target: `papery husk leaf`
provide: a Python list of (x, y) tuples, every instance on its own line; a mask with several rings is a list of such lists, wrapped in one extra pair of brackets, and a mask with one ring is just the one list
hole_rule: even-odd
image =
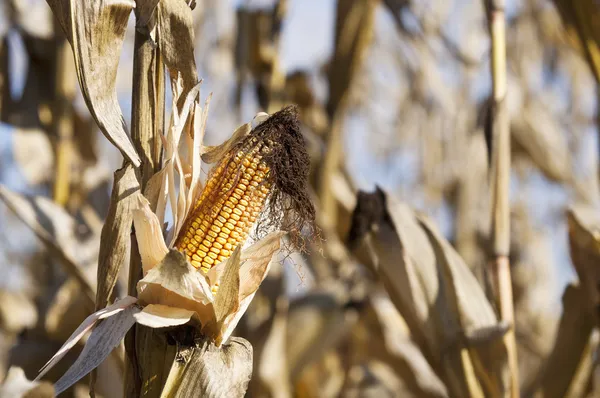
[(218, 293), (216, 296), (214, 304), (214, 308), (216, 319), (218, 324), (222, 324), (225, 320), (226, 317), (238, 310), (239, 306), (240, 274), (240, 256), (241, 248), (239, 244), (231, 256), (227, 259), (225, 269), (222, 276)]
[[(482, 289), (466, 264), (425, 217), (416, 215), (406, 206), (380, 190), (375, 193), (359, 195), (358, 213), (362, 207), (365, 212), (362, 219), (355, 213), (355, 224), (363, 224), (365, 231), (374, 225), (373, 246), (377, 261), (376, 267), (394, 303), (406, 321), (416, 342), (424, 353), (428, 361), (445, 382), (451, 396), (484, 395), (504, 394), (507, 384), (507, 361), (505, 349), (500, 340), (493, 340), (484, 345), (468, 346), (465, 336), (473, 331), (498, 325), (498, 320)], [(373, 203), (383, 206), (384, 212)]]
[(134, 168), (129, 164), (114, 173), (114, 180), (108, 214), (101, 233), (99, 258), (98, 262), (97, 275), (96, 310), (103, 308), (109, 303), (122, 266), (129, 263), (131, 240), (131, 231), (134, 210), (137, 206), (140, 189)]
[(0, 184), (0, 198), (35, 234), (58, 259), (65, 268), (67, 272), (77, 280), (88, 302), (90, 311), (94, 308), (95, 290), (92, 284), (83, 272), (82, 266), (76, 259), (74, 251), (77, 241), (63, 238), (65, 221), (72, 219), (63, 208), (46, 198), (42, 197), (26, 197), (12, 192)]
[(55, 396), (54, 386), (47, 382), (31, 381), (27, 379), (23, 370), (23, 369), (13, 366), (9, 369), (4, 381), (0, 387), (0, 398), (51, 398)]
[(185, 0), (170, 0), (166, 1), (160, 1), (158, 5), (158, 35), (159, 47), (164, 57), (164, 61), (172, 77), (176, 78), (180, 73), (183, 83), (184, 94), (194, 86), (198, 81), (196, 66), (194, 55), (194, 30), (192, 14), (191, 10)]
[(85, 319), (82, 323), (71, 335), (63, 345), (45, 365), (41, 368), (39, 373), (35, 380), (41, 379), (77, 342), (95, 325), (97, 321), (110, 317), (129, 308), (137, 302), (136, 298), (128, 296), (111, 305), (92, 314)]
[(134, 0), (116, 0), (108, 1), (100, 0), (83, 2), (74, 0), (47, 0), (72, 46), (80, 87), (89, 110), (104, 134), (134, 166), (138, 167), (142, 163), (128, 136), (121, 109), (118, 103), (115, 86), (117, 69), (125, 32), (130, 13), (135, 6)]
[(135, 314), (136, 323), (153, 328), (160, 328), (177, 326), (185, 324), (191, 320), (195, 313), (194, 311), (154, 304), (149, 304), (143, 308), (141, 312)]
[(137, 286), (139, 300), (142, 305), (157, 304), (194, 311), (198, 316), (203, 328), (207, 327), (214, 328), (216, 324), (215, 313), (213, 307), (213, 295), (203, 275), (186, 261), (184, 254), (172, 249), (159, 265), (150, 270)]
[[(281, 246), (281, 239), (286, 233), (282, 231), (277, 231), (269, 234), (242, 251), (240, 259), (242, 264), (240, 268), (240, 301), (256, 291), (268, 273), (273, 256), (277, 253)], [(211, 268), (207, 274), (211, 287), (220, 281), (221, 277), (226, 265), (226, 260)]]
[(202, 391), (202, 398), (244, 398), (252, 374), (253, 352), (251, 344), (242, 338), (234, 337), (228, 343), (218, 347), (207, 341), (201, 347), (194, 349), (191, 356), (181, 377), (181, 383), (177, 391), (173, 396), (177, 398), (184, 398), (195, 396)]
[[(164, 215), (167, 193), (165, 186), (166, 174), (167, 169), (163, 167), (161, 170), (152, 175), (148, 181), (144, 189), (144, 197), (148, 200), (151, 211), (155, 213), (161, 226), (164, 222)], [(160, 203), (162, 206), (162, 214), (159, 215), (158, 211)]]
[(136, 239), (140, 253), (144, 275), (160, 263), (165, 257), (169, 251), (166, 245), (163, 237), (162, 230), (159, 220), (150, 208), (148, 200), (138, 194), (135, 210), (133, 210), (133, 220), (135, 228)]
[(250, 133), (252, 129), (251, 123), (246, 123), (236, 129), (230, 138), (221, 144), (217, 146), (210, 146), (204, 147), (205, 152), (202, 155), (202, 160), (207, 163), (210, 164), (216, 163), (238, 143)]
[(119, 344), (130, 328), (134, 325), (135, 321), (134, 315), (140, 311), (140, 308), (136, 306), (130, 306), (123, 310), (106, 319), (95, 328), (88, 339), (82, 352), (77, 360), (61, 378), (55, 383), (56, 393), (59, 394), (74, 384), (102, 363)]
[(199, 198), (202, 190), (201, 173), (201, 168), (202, 164), (201, 157), (203, 153), (203, 141), (206, 129), (209, 105), (212, 95), (211, 93), (207, 98), (203, 109), (196, 102), (193, 117), (193, 137), (190, 137), (192, 141), (192, 147), (188, 149), (192, 155), (191, 160), (191, 168), (192, 172), (190, 181), (189, 188), (186, 213), (189, 213), (193, 206)]
[(49, 135), (39, 128), (25, 129), (17, 128), (12, 135), (12, 141), (13, 145), (12, 152), (15, 160), (26, 180), (30, 185), (35, 185), (50, 181), (54, 174), (54, 150)]

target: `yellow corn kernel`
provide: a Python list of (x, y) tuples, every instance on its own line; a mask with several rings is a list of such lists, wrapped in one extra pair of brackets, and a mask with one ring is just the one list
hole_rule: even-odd
[(262, 210), (267, 196), (270, 190), (270, 184), (265, 180), (269, 169), (266, 163), (261, 160), (266, 146), (254, 139), (254, 146), (245, 151), (241, 151), (234, 155), (227, 155), (214, 169), (198, 201), (194, 206), (175, 243), (177, 250), (184, 251), (193, 266), (207, 272), (213, 266), (227, 259), (236, 247), (246, 239), (251, 227)]

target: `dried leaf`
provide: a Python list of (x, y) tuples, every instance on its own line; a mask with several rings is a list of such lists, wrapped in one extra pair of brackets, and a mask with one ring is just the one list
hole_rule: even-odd
[(6, 378), (0, 388), (0, 398), (51, 398), (55, 396), (54, 388), (51, 384), (46, 382), (30, 381), (26, 378), (24, 371), (21, 368), (12, 366), (8, 372)]
[(226, 317), (235, 312), (239, 309), (240, 271), (240, 256), (241, 248), (239, 244), (231, 256), (227, 259), (218, 293), (215, 298), (214, 307), (217, 323), (221, 324), (225, 321)]
[(186, 260), (183, 254), (175, 250), (171, 250), (160, 264), (149, 271), (145, 277), (139, 282), (137, 287), (139, 300), (143, 305), (156, 304), (193, 311), (197, 313), (203, 328), (209, 325), (215, 326), (216, 321), (212, 303), (214, 299), (205, 277), (190, 264)]
[(125, 32), (129, 16), (135, 5), (134, 0), (89, 1), (83, 2), (71, 0), (47, 0), (50, 6), (61, 25), (73, 49), (78, 78), (83, 96), (90, 111), (103, 133), (136, 168), (142, 163), (129, 138), (121, 110), (117, 100), (115, 85), (118, 64)]
[(83, 274), (81, 264), (78, 263), (72, 253), (75, 248), (67, 244), (72, 242), (61, 242), (59, 236), (65, 219), (70, 219), (70, 215), (66, 214), (65, 210), (48, 199), (41, 197), (37, 197), (29, 198), (12, 192), (0, 184), (0, 198), (36, 235), (60, 261), (66, 269), (69, 274), (76, 278), (80, 285), (82, 290), (86, 295), (90, 308), (94, 307), (95, 290), (87, 277)]
[(196, 396), (201, 390), (203, 398), (244, 398), (252, 373), (252, 346), (248, 341), (237, 337), (231, 339), (228, 343), (218, 347), (209, 342), (199, 349), (195, 349), (182, 377), (182, 382), (175, 396), (177, 398)]
[(98, 320), (107, 318), (125, 310), (137, 302), (137, 299), (133, 297), (128, 296), (111, 305), (88, 316), (76, 330), (72, 334), (63, 345), (45, 365), (43, 366), (35, 380), (41, 379), (60, 359), (64, 357), (69, 350), (95, 325)]
[(492, 339), (488, 344), (467, 347), (465, 337), (473, 331), (498, 326), (498, 320), (482, 289), (468, 267), (452, 247), (425, 217), (414, 214), (408, 207), (381, 191), (370, 194), (359, 194), (359, 201), (354, 217), (353, 235), (358, 236), (373, 230), (373, 247), (376, 260), (376, 267), (392, 300), (406, 321), (413, 336), (428, 361), (445, 382), (451, 395), (463, 396), (485, 392), (489, 395), (503, 394), (508, 384), (506, 351), (501, 342)]
[(134, 315), (141, 310), (135, 306), (130, 306), (106, 319), (95, 328), (93, 330), (82, 352), (77, 360), (61, 378), (55, 383), (56, 393), (59, 394), (74, 384), (102, 363), (108, 356), (120, 343), (129, 329), (134, 325), (135, 321)]
[(163, 238), (161, 226), (158, 219), (150, 208), (149, 203), (145, 198), (138, 196), (136, 206), (133, 212), (133, 219), (135, 227), (136, 238), (141, 258), (144, 274), (152, 269), (162, 261), (168, 253), (168, 249)]
[(159, 2), (159, 13), (158, 28), (159, 46), (164, 56), (164, 61), (168, 68), (172, 78), (176, 78), (180, 73), (183, 81), (184, 94), (198, 83), (198, 79), (194, 55), (194, 31), (192, 14), (190, 8), (185, 0), (170, 0)]
[(141, 312), (135, 314), (136, 323), (153, 328), (173, 327), (174, 326), (182, 325), (190, 321), (195, 313), (194, 311), (187, 310), (179, 308), (170, 307), (162, 305), (150, 304), (143, 308)]
[(97, 272), (96, 310), (103, 308), (109, 303), (122, 265), (129, 262), (131, 238), (131, 230), (134, 209), (137, 205), (139, 195), (139, 185), (134, 169), (131, 165), (127, 165), (123, 168), (118, 170), (114, 174), (114, 181), (108, 215), (101, 232), (101, 241)]

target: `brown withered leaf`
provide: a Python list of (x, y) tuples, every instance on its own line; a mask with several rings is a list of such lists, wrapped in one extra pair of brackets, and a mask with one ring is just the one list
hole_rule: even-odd
[(238, 309), (240, 304), (239, 300), (240, 280), (240, 255), (241, 249), (239, 244), (231, 256), (227, 259), (220, 286), (214, 304), (214, 309), (218, 325), (222, 325), (226, 318), (227, 317)]
[(21, 368), (13, 366), (9, 370), (3, 383), (0, 387), (0, 398), (51, 398), (55, 396), (54, 387), (49, 383), (45, 382), (31, 381), (27, 379), (24, 372)]
[(131, 236), (131, 229), (133, 222), (133, 212), (137, 205), (139, 190), (139, 184), (134, 169), (130, 164), (114, 172), (114, 181), (108, 215), (101, 232), (101, 241), (97, 272), (96, 310), (103, 308), (108, 304), (122, 265), (128, 263), (130, 252)]
[(140, 308), (136, 306), (131, 306), (106, 319), (93, 329), (91, 334), (85, 345), (84, 349), (77, 360), (61, 378), (55, 383), (56, 393), (59, 394), (74, 384), (102, 363), (119, 344), (129, 329), (134, 325), (135, 321), (134, 315), (140, 311)]
[[(506, 372), (507, 359), (504, 347), (494, 333), (478, 333), (479, 330), (497, 327), (501, 329), (493, 309), (470, 269), (450, 245), (424, 216), (416, 214), (407, 206), (378, 189), (372, 194), (360, 193), (351, 235), (355, 240), (365, 236), (369, 232), (373, 232), (370, 241), (375, 270), (380, 276), (393, 302), (405, 320), (415, 341), (435, 371), (441, 377), (452, 396), (491, 395), (504, 394), (507, 385)], [(482, 334), (492, 336), (488, 341), (469, 342), (467, 337)]]
[(132, 0), (96, 1), (56, 0), (47, 0), (72, 46), (80, 87), (88, 108), (104, 134), (134, 166), (138, 167), (141, 162), (128, 136), (124, 119), (117, 98), (115, 85), (118, 64), (125, 32), (129, 16), (136, 3)]
[(563, 314), (560, 322), (554, 347), (552, 351), (540, 373), (537, 387), (539, 392), (533, 395), (533, 391), (525, 392), (525, 396), (537, 396), (547, 398), (554, 397), (575, 396), (566, 394), (574, 382), (576, 374), (585, 360), (584, 356), (594, 325), (594, 318), (587, 304), (586, 293), (582, 286), (568, 285), (563, 295)]
[(190, 8), (185, 0), (169, 0), (167, 1), (160, 1), (158, 5), (159, 12), (158, 25), (158, 37), (159, 47), (164, 55), (164, 59), (173, 80), (177, 77), (180, 73), (183, 80), (184, 96), (191, 88), (197, 84), (198, 80), (194, 55), (194, 30), (192, 14)]
[(224, 397), (239, 398), (244, 397), (252, 374), (253, 352), (251, 344), (243, 338), (233, 337), (225, 344), (219, 347), (207, 341), (199, 348), (195, 348), (181, 378), (182, 382), (174, 396), (180, 398), (196, 396), (200, 390), (204, 398), (220, 398)]
[(585, 304), (596, 316), (596, 323), (600, 320), (598, 317), (598, 309), (600, 305), (600, 214), (597, 208), (581, 205), (572, 207), (567, 214), (569, 230), (569, 238), (570, 252), (574, 267), (587, 297)]
[(65, 268), (68, 273), (78, 281), (82, 290), (85, 294), (90, 309), (94, 308), (95, 289), (82, 270), (82, 266), (76, 259), (76, 247), (71, 247), (70, 243), (76, 243), (76, 240), (72, 241), (61, 239), (61, 232), (64, 233), (65, 220), (69, 220), (70, 216), (62, 208), (46, 198), (40, 197), (26, 197), (15, 193), (0, 184), (0, 198), (36, 235)]

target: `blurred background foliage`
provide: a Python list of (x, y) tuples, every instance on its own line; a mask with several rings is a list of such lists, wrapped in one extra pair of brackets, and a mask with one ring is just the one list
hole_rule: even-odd
[[(416, 348), (410, 323), (400, 315), (360, 249), (357, 254), (345, 246), (359, 190), (373, 191), (376, 186), (431, 218), (484, 287), (486, 282), (490, 221), (487, 131), (491, 113), (490, 42), (483, 2), (435, 0), (237, 0), (195, 0), (194, 16), (198, 73), (203, 80), (203, 96), (213, 93), (206, 138), (208, 145), (218, 144), (258, 111), (271, 112), (288, 103), (298, 103), (312, 162), (313, 193), (325, 243), (305, 256), (296, 253), (274, 268), (237, 331), (254, 345), (255, 365), (248, 396), (304, 397), (447, 396), (449, 391), (406, 360)], [(595, 231), (594, 209), (598, 204), (598, 81), (600, 77), (600, 7), (596, 1), (507, 0), (507, 101), (512, 139), (511, 206), (511, 260), (522, 393), (526, 396), (559, 396), (566, 382), (569, 396), (599, 396), (593, 352), (598, 344), (592, 316), (566, 318), (567, 309), (585, 300), (576, 285), (566, 286), (592, 271), (572, 267), (566, 209), (583, 205), (590, 213), (570, 218), (572, 230)], [(31, 217), (17, 216), (0, 201), (0, 374), (4, 376), (11, 365), (21, 366), (30, 379), (94, 307), (80, 281), (95, 285), (100, 230), (108, 208), (113, 170), (121, 166), (121, 154), (100, 134), (77, 88), (72, 55), (44, 0), (3, 0), (0, 13), (0, 184), (31, 197)], [(119, 99), (125, 115), (130, 115), (134, 21), (131, 17), (117, 76)], [(120, 395), (123, 364), (118, 352), (99, 369), (98, 393), (107, 398)], [(556, 357), (561, 335), (566, 347), (578, 340), (581, 355), (572, 365)], [(565, 364), (563, 387), (551, 388), (556, 379), (545, 364), (551, 359)], [(557, 333), (562, 323), (580, 325), (585, 332), (575, 337)], [(87, 385), (80, 384), (70, 394), (84, 397)], [(50, 378), (57, 377), (70, 364), (67, 358)], [(126, 292), (125, 275), (116, 295)], [(36, 233), (32, 223), (51, 234)]]

